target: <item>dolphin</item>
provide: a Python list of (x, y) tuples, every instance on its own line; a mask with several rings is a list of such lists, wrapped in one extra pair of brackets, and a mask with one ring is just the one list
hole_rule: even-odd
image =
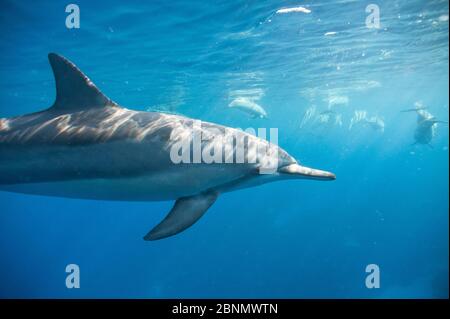
[(355, 110), (354, 115), (351, 120), (349, 126), (349, 130), (350, 130), (354, 127), (358, 126), (365, 127), (369, 127), (384, 134), (385, 124), (382, 118), (378, 116), (373, 116), (369, 117), (367, 111), (363, 110)]
[(401, 112), (417, 112), (417, 125), (414, 134), (414, 141), (413, 145), (420, 144), (427, 145), (432, 147), (431, 142), (436, 133), (436, 128), (438, 123), (448, 124), (447, 122), (438, 120), (429, 112), (427, 111), (427, 107), (424, 107), (420, 104), (416, 104), (416, 108), (402, 110)]
[[(0, 119), (0, 190), (28, 194), (99, 200), (134, 201), (154, 201), (175, 200), (175, 204), (166, 217), (145, 236), (144, 240), (156, 240), (174, 235), (186, 229), (196, 222), (217, 199), (221, 193), (258, 185), (273, 181), (294, 178), (302, 179), (333, 180), (336, 176), (330, 172), (309, 168), (301, 165), (285, 151), (274, 144), (243, 131), (211, 123), (199, 121), (179, 115), (156, 112), (144, 112), (126, 109), (107, 97), (72, 62), (57, 54), (51, 52), (48, 56), (53, 72), (56, 86), (56, 99), (52, 106), (42, 111), (21, 116)], [(228, 157), (223, 156), (222, 161), (178, 162), (179, 153), (172, 151), (176, 145), (194, 146), (192, 135), (200, 134), (207, 137), (199, 143), (203, 150), (228, 150)], [(228, 160), (237, 156), (240, 149), (250, 152), (253, 144), (267, 151), (255, 153), (255, 161), (233, 162)], [(245, 142), (243, 147), (238, 147), (237, 140), (217, 139), (220, 134), (226, 136), (235, 135)], [(272, 172), (261, 174), (261, 168), (268, 162), (276, 163)], [(189, 148), (183, 156), (193, 156), (194, 150)]]
[(244, 112), (248, 114), (253, 118), (259, 118), (264, 119), (268, 117), (266, 112), (263, 107), (256, 103), (253, 99), (245, 97), (239, 97), (230, 102), (228, 106), (228, 107), (233, 108), (235, 108)]
[(319, 127), (323, 127), (324, 129), (328, 129), (334, 126), (334, 125), (338, 126), (342, 126), (342, 114), (340, 114), (333, 110), (329, 109), (328, 109), (319, 113), (315, 119), (316, 125), (314, 126)]

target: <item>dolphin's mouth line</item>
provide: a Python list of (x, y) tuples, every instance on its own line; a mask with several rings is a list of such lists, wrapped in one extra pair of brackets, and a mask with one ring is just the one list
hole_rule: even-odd
[(279, 168), (278, 171), (279, 173), (289, 175), (293, 177), (309, 179), (324, 180), (336, 180), (336, 175), (330, 172), (302, 166), (297, 163), (293, 163)]

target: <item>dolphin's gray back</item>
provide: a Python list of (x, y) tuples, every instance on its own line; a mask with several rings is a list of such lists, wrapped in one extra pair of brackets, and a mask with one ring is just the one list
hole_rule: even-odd
[(11, 183), (36, 182), (99, 177), (105, 178), (138, 174), (155, 167), (157, 162), (159, 168), (168, 164), (168, 157), (159, 155), (163, 143), (168, 140), (171, 130), (171, 119), (157, 113), (137, 112), (116, 107), (112, 107), (105, 109), (92, 109), (69, 113), (59, 113), (52, 110), (10, 119), (0, 119), (0, 184)]
[[(180, 116), (153, 112), (139, 112), (117, 107), (109, 107), (102, 109), (96, 108), (68, 113), (55, 112), (51, 110), (9, 119), (0, 119), (0, 184), (27, 183), (76, 179), (125, 177), (150, 173), (155, 170), (167, 169), (176, 164), (172, 163), (170, 156), (170, 147), (182, 136), (191, 137), (194, 120)], [(206, 132), (210, 129), (223, 130), (222, 126), (202, 123), (202, 130)]]

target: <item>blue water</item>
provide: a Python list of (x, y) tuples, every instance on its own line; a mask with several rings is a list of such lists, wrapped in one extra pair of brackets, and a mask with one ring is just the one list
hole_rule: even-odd
[[(169, 212), (172, 202), (119, 202), (74, 200), (0, 192), (0, 297), (17, 298), (127, 297), (142, 298), (190, 297), (363, 298), (448, 298), (449, 223), (448, 125), (438, 124), (432, 146), (413, 145), (416, 114), (399, 112), (421, 102), (437, 119), (448, 120), (449, 51), (448, 0), (376, 0), (380, 10), (380, 29), (366, 28), (366, 7), (372, 1), (260, 1), (189, 1), (76, 1), (82, 13), (80, 29), (66, 29), (65, 2), (51, 1), (0, 1), (0, 118), (38, 111), (52, 105), (55, 94), (53, 76), (47, 60), (48, 52), (57, 52), (74, 61), (111, 99), (131, 109), (168, 111), (234, 127), (279, 128), (279, 144), (306, 165), (333, 171), (338, 176), (335, 182), (324, 182), (291, 180), (223, 194), (199, 222), (181, 234), (161, 241), (146, 242), (141, 238)], [(268, 112), (269, 119), (253, 119), (226, 106), (238, 95), (251, 96)], [(330, 107), (341, 115), (342, 125), (301, 125), (306, 113), (311, 106), (323, 111)], [(358, 109), (383, 119), (384, 133), (367, 127), (349, 128), (349, 123)], [(80, 289), (67, 289), (65, 266), (72, 263), (80, 266)], [(367, 289), (365, 266), (374, 263), (380, 267), (380, 289)], [(312, 12), (275, 13), (281, 8), (303, 6)]]

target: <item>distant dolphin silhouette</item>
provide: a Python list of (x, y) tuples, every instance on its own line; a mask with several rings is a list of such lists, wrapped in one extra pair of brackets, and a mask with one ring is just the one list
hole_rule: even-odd
[(252, 118), (259, 118), (263, 119), (268, 117), (266, 112), (263, 107), (258, 104), (252, 99), (245, 97), (239, 97), (235, 99), (228, 105), (228, 107), (237, 109), (249, 114)]
[[(285, 151), (273, 144), (242, 131), (202, 121), (202, 126), (195, 131), (194, 120), (186, 117), (156, 112), (138, 112), (121, 107), (103, 94), (75, 65), (60, 55), (52, 53), (48, 55), (56, 82), (56, 99), (53, 105), (44, 111), (11, 118), (0, 119), (0, 190), (20, 193), (90, 199), (137, 201), (177, 200), (165, 219), (145, 236), (144, 240), (154, 240), (177, 234), (195, 223), (216, 200), (221, 193), (283, 179), (298, 178), (334, 180), (335, 174), (302, 166)], [(234, 134), (242, 138), (247, 142), (244, 150), (249, 150), (249, 144), (268, 147), (268, 153), (258, 154), (255, 163), (174, 163), (170, 155), (171, 147), (179, 142), (190, 141), (190, 137), (198, 131), (212, 138), (218, 132), (225, 135)], [(275, 158), (278, 162), (273, 174), (258, 174), (262, 164)], [(231, 148), (233, 157), (238, 150), (235, 144), (224, 141), (218, 145), (222, 148)], [(201, 147), (205, 148), (217, 146), (218, 141), (202, 141)]]
[(449, 124), (447, 122), (438, 120), (430, 113), (427, 111), (427, 107), (418, 106), (418, 107), (411, 109), (405, 109), (400, 112), (417, 112), (417, 125), (414, 134), (414, 138), (415, 142), (412, 145), (420, 144), (427, 145), (432, 148), (431, 142), (435, 134), (436, 127), (437, 123)]

